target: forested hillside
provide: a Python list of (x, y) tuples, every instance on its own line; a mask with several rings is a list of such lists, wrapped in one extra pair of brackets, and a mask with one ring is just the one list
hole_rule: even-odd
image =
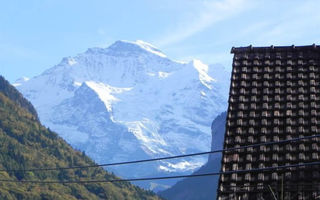
[[(92, 165), (95, 163), (83, 153), (75, 150), (55, 133), (44, 127), (39, 122), (36, 113), (32, 105), (25, 100), (19, 92), (0, 76), (0, 199), (28, 199), (32, 200), (43, 199), (115, 199), (149, 199), (147, 200), (160, 199), (152, 193), (139, 188), (127, 182), (105, 183), (75, 184), (45, 184), (23, 183), (18, 181), (23, 180), (50, 181), (89, 180), (97, 180), (118, 179), (113, 175), (108, 173), (101, 168), (92, 168), (52, 171), (5, 171), (3, 170), (16, 169), (47, 168), (64, 167), (82, 165)], [(18, 182), (5, 182), (2, 180), (14, 180)]]

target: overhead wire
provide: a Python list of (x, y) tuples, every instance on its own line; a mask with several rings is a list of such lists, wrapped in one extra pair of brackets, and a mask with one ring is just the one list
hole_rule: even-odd
[(0, 172), (8, 172), (25, 171), (23, 172), (32, 171), (46, 171), (63, 170), (80, 169), (87, 168), (104, 167), (121, 165), (134, 164), (140, 163), (157, 161), (164, 160), (174, 159), (188, 157), (204, 155), (211, 154), (220, 153), (228, 151), (235, 151), (243, 149), (251, 148), (256, 147), (267, 145), (281, 144), (295, 142), (302, 140), (304, 140), (316, 138), (320, 137), (320, 134), (316, 134), (318, 135), (313, 135), (309, 136), (290, 139), (284, 140), (267, 142), (248, 145), (217, 150), (204, 152), (197, 153), (187, 154), (172, 156), (155, 158), (138, 160), (121, 162), (108, 163), (104, 164), (85, 165), (79, 166), (60, 167), (48, 168), (41, 168), (19, 169), (0, 169)]
[(0, 179), (0, 182), (12, 182), (21, 183), (42, 184), (70, 184), (75, 183), (80, 184), (97, 183), (118, 182), (130, 182), (137, 181), (158, 180), (169, 179), (186, 178), (195, 177), (214, 176), (226, 174), (237, 174), (242, 173), (257, 172), (266, 171), (279, 170), (289, 168), (296, 168), (310, 166), (320, 165), (320, 161), (316, 162), (303, 163), (287, 165), (268, 167), (243, 170), (234, 170), (222, 172), (207, 173), (199, 174), (183, 175), (171, 176), (153, 177), (139, 178), (123, 179), (119, 179), (91, 180), (78, 180), (56, 181), (50, 181), (28, 180), (18, 180)]

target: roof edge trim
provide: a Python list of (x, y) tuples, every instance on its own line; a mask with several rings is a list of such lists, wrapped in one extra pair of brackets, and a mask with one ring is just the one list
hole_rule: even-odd
[(252, 45), (245, 47), (232, 47), (231, 52), (232, 53), (236, 54), (237, 53), (252, 53), (257, 52), (261, 53), (277, 51), (278, 52), (294, 51), (309, 50), (320, 51), (320, 45), (312, 44), (314, 45), (298, 46), (293, 45), (289, 46), (274, 46), (272, 45), (268, 47), (253, 47)]

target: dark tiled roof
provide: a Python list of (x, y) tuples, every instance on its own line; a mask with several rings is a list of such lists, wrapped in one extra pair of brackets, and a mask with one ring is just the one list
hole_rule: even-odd
[[(225, 149), (259, 143), (275, 141), (320, 134), (320, 46), (314, 45), (307, 46), (244, 47), (232, 48), (231, 52), (234, 53), (233, 67), (232, 71), (225, 139), (224, 144)], [(272, 185), (278, 188), (282, 174), (284, 178), (284, 184), (296, 183), (296, 187), (287, 187), (286, 189), (291, 195), (290, 199), (298, 199), (297, 195), (304, 193), (306, 199), (313, 199), (314, 195), (320, 195), (320, 165), (312, 168), (292, 169), (285, 171), (268, 171), (256, 173), (236, 174), (221, 174), (219, 182), (218, 199), (235, 199), (235, 194), (237, 198), (250, 200), (257, 199), (272, 199), (269, 193), (266, 193), (263, 187), (259, 189), (258, 187), (247, 189), (244, 185)], [(320, 138), (312, 140), (287, 144), (281, 144), (251, 148), (241, 151), (225, 151), (223, 155), (221, 171), (243, 170), (301, 163), (313, 162), (320, 159)], [(300, 184), (311, 184), (315, 185), (310, 187), (299, 187)]]
[(297, 51), (320, 51), (320, 46), (318, 45), (312, 44), (314, 45), (298, 46), (293, 45), (291, 46), (272, 46), (274, 45), (267, 47), (253, 47), (252, 45), (245, 47), (232, 47), (231, 52), (232, 53), (252, 53), (257, 52), (261, 53), (268, 52), (278, 52)]

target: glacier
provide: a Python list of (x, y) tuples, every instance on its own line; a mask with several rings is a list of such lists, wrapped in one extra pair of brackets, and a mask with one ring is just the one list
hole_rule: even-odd
[[(35, 107), (42, 123), (58, 134), (74, 147), (84, 152), (100, 164), (105, 163), (126, 161), (209, 151), (211, 146), (211, 122), (218, 114), (226, 110), (230, 78), (230, 72), (221, 65), (207, 65), (198, 60), (193, 60), (189, 62), (181, 62), (170, 59), (161, 51), (152, 45), (140, 40), (133, 42), (120, 40), (106, 48), (90, 48), (86, 51), (75, 56), (63, 58), (61, 62), (39, 75), (29, 79), (25, 78), (19, 80), (14, 84), (17, 88)], [(186, 174), (194, 171), (206, 162), (207, 157), (194, 157), (174, 160), (159, 161), (142, 165), (126, 166), (107, 168), (120, 176), (128, 178), (137, 177), (155, 176), (163, 174)], [(151, 183), (143, 186), (148, 187), (155, 184)]]

